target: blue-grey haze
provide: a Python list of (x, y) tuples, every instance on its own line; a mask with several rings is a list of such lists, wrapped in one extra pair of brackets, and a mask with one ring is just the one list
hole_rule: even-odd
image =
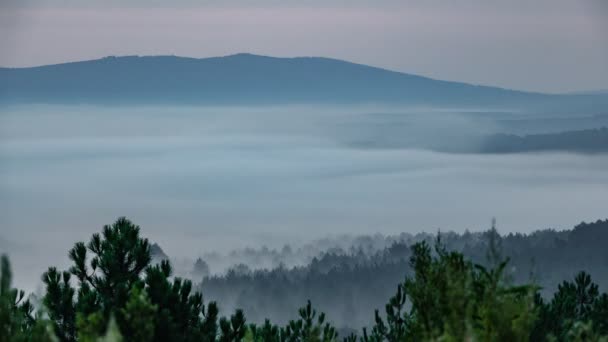
[[(18, 285), (32, 288), (46, 266), (67, 263), (66, 252), (74, 241), (83, 240), (120, 215), (126, 215), (142, 226), (144, 235), (161, 243), (168, 254), (177, 257), (193, 257), (209, 251), (265, 244), (273, 246), (346, 233), (357, 234), (487, 229), (493, 216), (497, 218), (500, 230), (525, 232), (542, 228), (569, 228), (581, 221), (606, 217), (605, 197), (608, 192), (608, 156), (559, 153), (502, 155), (451, 154), (404, 148), (362, 148), (355, 143), (399, 135), (443, 141), (454, 131), (496, 132), (506, 130), (497, 118), (523, 119), (521, 126), (529, 130), (536, 127), (518, 113), (455, 109), (357, 106), (181, 107), (150, 107), (40, 106), (1, 107), (0, 113), (0, 250), (10, 252), (20, 273), (16, 274)], [(597, 127), (597, 121), (581, 121), (580, 128)]]

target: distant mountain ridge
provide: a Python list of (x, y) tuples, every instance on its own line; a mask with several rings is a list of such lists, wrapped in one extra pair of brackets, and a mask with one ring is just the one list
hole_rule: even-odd
[(160, 103), (224, 105), (229, 104), (344, 103), (378, 103), (432, 105), (523, 105), (554, 103), (561, 101), (583, 103), (601, 98), (608, 105), (607, 96), (591, 95), (553, 95), (525, 92), (500, 88), (437, 80), (334, 59), (318, 57), (277, 58), (249, 54), (238, 54), (229, 56), (197, 59), (193, 58), (170, 56), (144, 56), (106, 57), (101, 59), (25, 68), (0, 68), (0, 103), (60, 103), (123, 104)]

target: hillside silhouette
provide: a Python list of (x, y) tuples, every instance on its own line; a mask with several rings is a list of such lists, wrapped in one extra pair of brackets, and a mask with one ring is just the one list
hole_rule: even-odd
[(316, 57), (278, 58), (247, 54), (238, 54), (229, 56), (198, 59), (172, 56), (144, 56), (106, 57), (101, 59), (25, 68), (0, 68), (0, 103), (37, 103), (136, 104), (147, 103), (224, 105), (309, 103), (332, 104), (381, 103), (419, 105), (491, 105), (528, 106), (532, 105), (587, 106), (591, 100), (595, 106), (608, 103), (608, 96), (591, 94), (575, 95), (551, 95), (510, 90), (499, 88), (444, 81), (333, 59)]

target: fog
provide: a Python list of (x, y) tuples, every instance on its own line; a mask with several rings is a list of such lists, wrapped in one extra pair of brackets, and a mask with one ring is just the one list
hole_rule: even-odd
[[(16, 271), (16, 286), (34, 290), (40, 275), (48, 265), (67, 265), (67, 251), (75, 241), (84, 240), (120, 216), (126, 216), (142, 227), (143, 235), (160, 244), (167, 254), (176, 258), (192, 258), (210, 252), (265, 245), (278, 248), (285, 243), (300, 244), (316, 239), (344, 234), (365, 234), (455, 230), (487, 230), (492, 217), (497, 217), (500, 232), (526, 232), (543, 228), (570, 228), (583, 220), (606, 218), (605, 198), (608, 193), (607, 156), (558, 153), (495, 155), (441, 153), (417, 147), (436, 141), (449, 144), (470, 133), (490, 133), (502, 130), (495, 112), (484, 109), (379, 108), (371, 106), (353, 108), (292, 106), (288, 107), (242, 108), (31, 106), (0, 108), (0, 253), (9, 252)], [(395, 146), (369, 148), (365, 145), (379, 141), (401, 142)], [(523, 114), (503, 111), (499, 118), (521, 118)]]

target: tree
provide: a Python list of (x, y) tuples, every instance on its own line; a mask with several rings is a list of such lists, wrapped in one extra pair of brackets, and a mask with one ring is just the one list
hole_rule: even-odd
[(281, 329), (281, 336), (283, 341), (292, 342), (332, 342), (337, 341), (338, 335), (335, 328), (329, 323), (325, 321), (325, 314), (322, 312), (317, 315), (317, 311), (312, 306), (311, 302), (309, 300), (306, 306), (299, 309), (299, 319), (290, 321), (288, 325), (283, 329)]
[(270, 323), (270, 322), (267, 318), (263, 325), (259, 327), (254, 324), (250, 325), (245, 337), (245, 341), (250, 342), (280, 342), (282, 341), (279, 327)]
[[(69, 253), (70, 258), (74, 264), (69, 271), (78, 278), (81, 287), (95, 290), (98, 301), (96, 302), (103, 313), (107, 316), (116, 308), (123, 308), (129, 297), (129, 291), (140, 279), (140, 274), (149, 264), (151, 260), (150, 253), (150, 246), (147, 239), (140, 238), (140, 228), (124, 217), (120, 217), (114, 224), (104, 226), (102, 235), (94, 234), (87, 246), (82, 242), (78, 242)], [(92, 257), (88, 259), (88, 250), (92, 253)]]
[[(105, 329), (111, 314), (114, 314), (120, 327), (125, 328), (125, 323), (121, 310), (125, 305), (129, 297), (129, 290), (140, 281), (140, 275), (150, 262), (150, 247), (147, 239), (139, 238), (140, 228), (122, 216), (114, 224), (103, 226), (102, 235), (95, 233), (88, 244), (79, 241), (69, 252), (69, 256), (73, 263), (68, 272), (59, 272), (52, 266), (43, 276), (43, 281), (46, 285), (46, 292), (43, 301), (54, 324), (57, 336), (63, 341), (76, 341), (76, 321), (83, 328), (93, 334), (104, 332), (95, 330)], [(70, 274), (76, 276), (78, 283), (77, 301), (74, 302), (74, 290), (70, 283)]]
[(363, 328), (363, 341), (367, 342), (384, 341), (384, 340), (392, 342), (397, 341), (402, 341), (406, 338), (411, 319), (411, 315), (407, 311), (405, 307), (407, 297), (402, 283), (397, 286), (397, 292), (394, 296), (390, 298), (389, 302), (385, 307), (387, 324), (386, 324), (379, 314), (378, 310), (375, 311), (375, 324), (371, 331), (371, 335), (368, 336), (367, 329)]
[(598, 335), (608, 335), (608, 294), (604, 293), (600, 295), (598, 287), (592, 280), (589, 274), (583, 271), (578, 273), (575, 277), (574, 282), (565, 281), (558, 285), (558, 289), (549, 303), (544, 303), (541, 298), (536, 300), (542, 314), (535, 325), (535, 337), (541, 340), (555, 339), (559, 341), (570, 341), (573, 335), (581, 336), (591, 332)]
[(0, 342), (17, 342), (26, 341), (49, 342), (54, 340), (54, 336), (51, 333), (47, 321), (38, 317), (35, 317), (33, 313), (33, 307), (29, 299), (26, 299), (24, 291), (12, 288), (12, 272), (9, 260), (5, 254), (0, 257)]
[(51, 267), (42, 275), (42, 280), (46, 287), (46, 291), (43, 300), (44, 304), (50, 319), (53, 324), (55, 333), (60, 341), (68, 342), (76, 340), (76, 304), (74, 301), (75, 290), (71, 287), (70, 282), (71, 274), (68, 272), (59, 272), (55, 267)]
[[(127, 341), (215, 341), (218, 334), (218, 309), (214, 302), (205, 307), (201, 293), (192, 291), (192, 282), (178, 278), (172, 279), (172, 270), (168, 260), (164, 260), (159, 264), (150, 267), (150, 247), (148, 240), (140, 237), (140, 228), (125, 218), (119, 218), (114, 224), (104, 226), (102, 234), (94, 234), (88, 244), (76, 243), (69, 253), (73, 265), (68, 272), (60, 272), (52, 266), (42, 277), (47, 289), (43, 301), (54, 325), (55, 331), (61, 341), (94, 340), (105, 332), (113, 316), (121, 334)], [(78, 279), (77, 289), (71, 286), (71, 274)], [(242, 311), (239, 317), (244, 321)]]
[(210, 273), (208, 264), (203, 260), (199, 257), (194, 264), (192, 272), (191, 272), (193, 279), (199, 279), (199, 280), (209, 275), (209, 273)]
[(156, 314), (158, 309), (157, 305), (152, 304), (145, 290), (138, 287), (133, 287), (131, 291), (130, 297), (125, 307), (121, 310), (124, 318), (127, 332), (126, 335), (131, 337), (130, 341), (135, 342), (147, 342), (152, 340), (154, 336), (154, 329), (156, 325)]
[(245, 317), (242, 310), (237, 310), (235, 314), (230, 317), (230, 320), (223, 318), (220, 321), (220, 326), (221, 334), (219, 340), (221, 342), (240, 342), (244, 338), (246, 331), (246, 322)]
[(217, 334), (218, 326), (217, 322), (218, 316), (217, 306), (214, 302), (204, 305), (202, 294), (192, 291), (192, 282), (177, 277), (171, 281), (172, 269), (169, 262), (165, 260), (159, 264), (146, 268), (145, 287), (152, 304), (158, 306), (158, 311), (156, 315), (156, 324), (154, 336), (154, 341), (215, 341)]
[[(504, 270), (508, 261), (502, 261), (497, 268), (489, 270), (464, 259), (462, 254), (455, 252), (447, 252), (438, 238), (433, 253), (426, 242), (417, 243), (412, 248), (411, 266), (414, 271), (414, 276), (405, 280), (397, 289), (397, 294), (391, 298), (386, 307), (386, 324), (376, 311), (376, 322), (369, 335), (364, 329), (362, 340), (372, 342), (387, 341), (391, 342), (404, 341), (433, 340), (459, 341), (468, 340), (493, 341), (497, 340), (520, 341), (528, 341), (536, 316), (533, 300), (535, 288), (530, 286), (511, 286), (504, 283)], [(410, 299), (410, 312), (405, 311), (406, 299)]]
[[(103, 341), (252, 342), (337, 342), (338, 336), (336, 328), (326, 320), (326, 314), (313, 308), (310, 299), (298, 312), (298, 318), (281, 328), (267, 320), (263, 325), (247, 324), (244, 312), (239, 309), (229, 317), (219, 318), (216, 302), (204, 303), (202, 293), (193, 290), (192, 282), (174, 276), (170, 262), (166, 260), (150, 266), (150, 249), (147, 240), (139, 237), (139, 227), (120, 217), (113, 225), (105, 226), (102, 235), (94, 234), (88, 245), (77, 243), (69, 254), (73, 264), (69, 272), (61, 272), (52, 266), (42, 276), (46, 291), (42, 301), (45, 311), (34, 316), (34, 309), (23, 293), (11, 287), (11, 272), (8, 258), (2, 257), (0, 271), (0, 342), (33, 341), (50, 341), (57, 337), (59, 341), (99, 342)], [(563, 281), (549, 303), (544, 301), (536, 286), (528, 285), (514, 286), (505, 274), (509, 259), (502, 259), (497, 252), (490, 268), (475, 264), (461, 253), (447, 250), (438, 235), (433, 249), (424, 241), (411, 246), (410, 266), (414, 273), (397, 286), (396, 294), (390, 298), (382, 315), (376, 310), (372, 330), (363, 329), (362, 342), (443, 341), (473, 340), (478, 341), (605, 341), (608, 330), (608, 293), (599, 294), (599, 288), (585, 271), (577, 274), (573, 282)], [(264, 283), (288, 294), (294, 292), (293, 288), (276, 287), (271, 281)], [(357, 342), (357, 336), (350, 333), (343, 342)], [(278, 280), (283, 274), (283, 270), (271, 274)], [(394, 271), (400, 271), (402, 264), (396, 262)], [(318, 283), (320, 273), (311, 275)], [(336, 284), (321, 283), (328, 288)], [(375, 276), (370, 267), (368, 276)], [(496, 244), (490, 242), (490, 248), (496, 248)], [(72, 276), (78, 280), (74, 287)], [(277, 300), (270, 296), (263, 300)], [(50, 335), (49, 326), (56, 333)], [(330, 268), (327, 272), (339, 272)]]

